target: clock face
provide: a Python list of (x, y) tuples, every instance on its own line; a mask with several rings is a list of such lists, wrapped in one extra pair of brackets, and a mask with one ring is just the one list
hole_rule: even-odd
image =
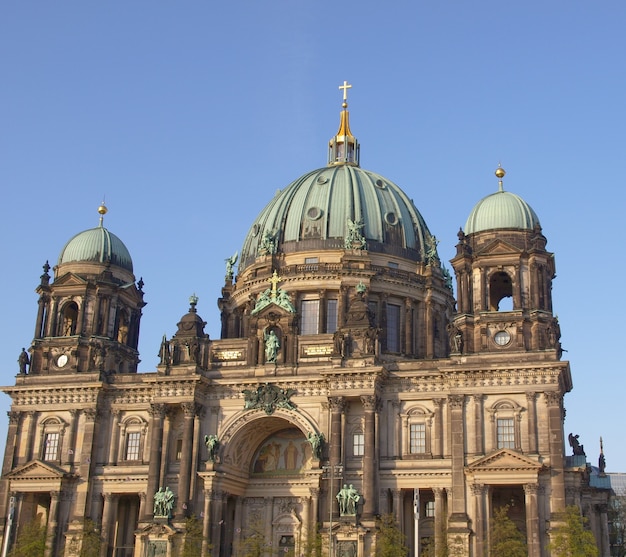
[(57, 362), (56, 362), (58, 367), (63, 367), (67, 364), (68, 360), (68, 356), (65, 354), (63, 354), (58, 357)]
[(499, 331), (494, 335), (494, 339), (495, 343), (499, 346), (504, 346), (508, 344), (510, 342), (511, 338), (510, 334), (506, 331)]

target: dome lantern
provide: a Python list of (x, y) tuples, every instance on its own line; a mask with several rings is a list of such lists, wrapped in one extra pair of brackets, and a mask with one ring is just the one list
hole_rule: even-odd
[(344, 81), (344, 84), (338, 88), (343, 90), (343, 96), (342, 111), (340, 115), (340, 125), (337, 133), (329, 142), (329, 155), (328, 162), (329, 166), (345, 164), (355, 166), (359, 166), (360, 150), (360, 146), (356, 138), (352, 135), (349, 125), (349, 116), (347, 98), (347, 90), (353, 86)]

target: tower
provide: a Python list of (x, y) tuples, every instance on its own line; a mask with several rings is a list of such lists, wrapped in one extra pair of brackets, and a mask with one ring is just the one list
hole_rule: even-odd
[(99, 226), (79, 233), (69, 240), (60, 253), (57, 264), (54, 268), (54, 279), (50, 284), (49, 266), (46, 262), (41, 280), (36, 290), (39, 295), (35, 332), (31, 350), (30, 374), (62, 374), (74, 372), (136, 373), (139, 360), (137, 350), (143, 302), (142, 280), (135, 284), (132, 259), (124, 243), (102, 225), (107, 209), (103, 203), (98, 209), (100, 216)]

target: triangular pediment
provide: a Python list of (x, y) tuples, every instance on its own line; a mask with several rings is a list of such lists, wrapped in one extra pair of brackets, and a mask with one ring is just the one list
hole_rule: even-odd
[(62, 480), (67, 474), (64, 470), (53, 464), (38, 460), (34, 460), (18, 467), (5, 476), (5, 478), (15, 481), (51, 480)]
[(476, 256), (497, 255), (505, 255), (520, 254), (522, 250), (518, 248), (507, 242), (500, 239), (496, 239), (485, 246), (479, 251), (475, 253)]
[(507, 472), (517, 471), (538, 472), (544, 465), (524, 455), (508, 449), (501, 449), (496, 452), (481, 458), (466, 467), (466, 473), (487, 472)]
[(87, 284), (87, 281), (79, 276), (73, 273), (67, 273), (54, 281), (54, 287), (65, 286), (83, 286)]

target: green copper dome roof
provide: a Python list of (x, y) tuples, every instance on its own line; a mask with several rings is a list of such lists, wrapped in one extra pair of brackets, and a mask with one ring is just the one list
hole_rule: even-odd
[(132, 273), (133, 269), (132, 259), (128, 250), (124, 244), (119, 238), (102, 226), (101, 226), (81, 232), (69, 240), (61, 252), (58, 261), (59, 265), (72, 262), (83, 262), (110, 263), (127, 270)]
[(240, 270), (253, 263), (256, 257), (263, 254), (263, 239), (269, 234), (277, 243), (277, 250), (285, 253), (323, 249), (344, 249), (349, 223), (362, 223), (361, 233), (366, 243), (364, 249), (396, 255), (418, 261), (423, 260), (424, 252), (432, 238), (423, 218), (412, 202), (398, 186), (380, 175), (350, 164), (338, 164), (311, 171), (293, 182), (277, 194), (261, 212), (246, 236), (241, 253)]

